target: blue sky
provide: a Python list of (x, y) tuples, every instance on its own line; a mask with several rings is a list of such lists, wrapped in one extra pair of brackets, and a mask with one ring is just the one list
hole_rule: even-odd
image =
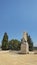
[(33, 41), (35, 46), (37, 46), (37, 0), (0, 0), (0, 44), (1, 42), (5, 31), (6, 33), (7, 31), (9, 38), (9, 40), (13, 38), (15, 38), (21, 40), (23, 33), (23, 32), (27, 31), (25, 32), (29, 32), (28, 33), (31, 37)]

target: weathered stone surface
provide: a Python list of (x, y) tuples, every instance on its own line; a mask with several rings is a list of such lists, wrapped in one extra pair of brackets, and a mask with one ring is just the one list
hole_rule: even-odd
[(25, 32), (24, 31), (23, 36), (21, 43), (22, 43), (21, 46), (21, 53), (29, 53), (29, 46), (27, 40), (27, 33)]

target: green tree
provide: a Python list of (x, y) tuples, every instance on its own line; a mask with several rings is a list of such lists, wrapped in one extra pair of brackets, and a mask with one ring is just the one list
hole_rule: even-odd
[(9, 49), (15, 50), (19, 50), (20, 48), (20, 41), (19, 41), (15, 39), (11, 39), (13, 40), (9, 41)]
[(29, 34), (28, 38), (29, 50), (29, 51), (33, 51), (33, 42)]
[(7, 50), (8, 48), (8, 36), (6, 32), (5, 32), (3, 37), (2, 44), (2, 50)]

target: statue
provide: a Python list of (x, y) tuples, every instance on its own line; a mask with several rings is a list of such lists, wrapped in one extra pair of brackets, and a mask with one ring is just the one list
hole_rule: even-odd
[(29, 53), (29, 46), (27, 40), (27, 35), (28, 35), (25, 31), (23, 34), (23, 37), (21, 41), (21, 53)]

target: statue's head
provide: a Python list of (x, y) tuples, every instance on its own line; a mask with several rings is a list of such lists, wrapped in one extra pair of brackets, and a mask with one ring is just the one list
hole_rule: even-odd
[(28, 33), (26, 32), (24, 32), (23, 35), (24, 40), (27, 41), (27, 37)]

